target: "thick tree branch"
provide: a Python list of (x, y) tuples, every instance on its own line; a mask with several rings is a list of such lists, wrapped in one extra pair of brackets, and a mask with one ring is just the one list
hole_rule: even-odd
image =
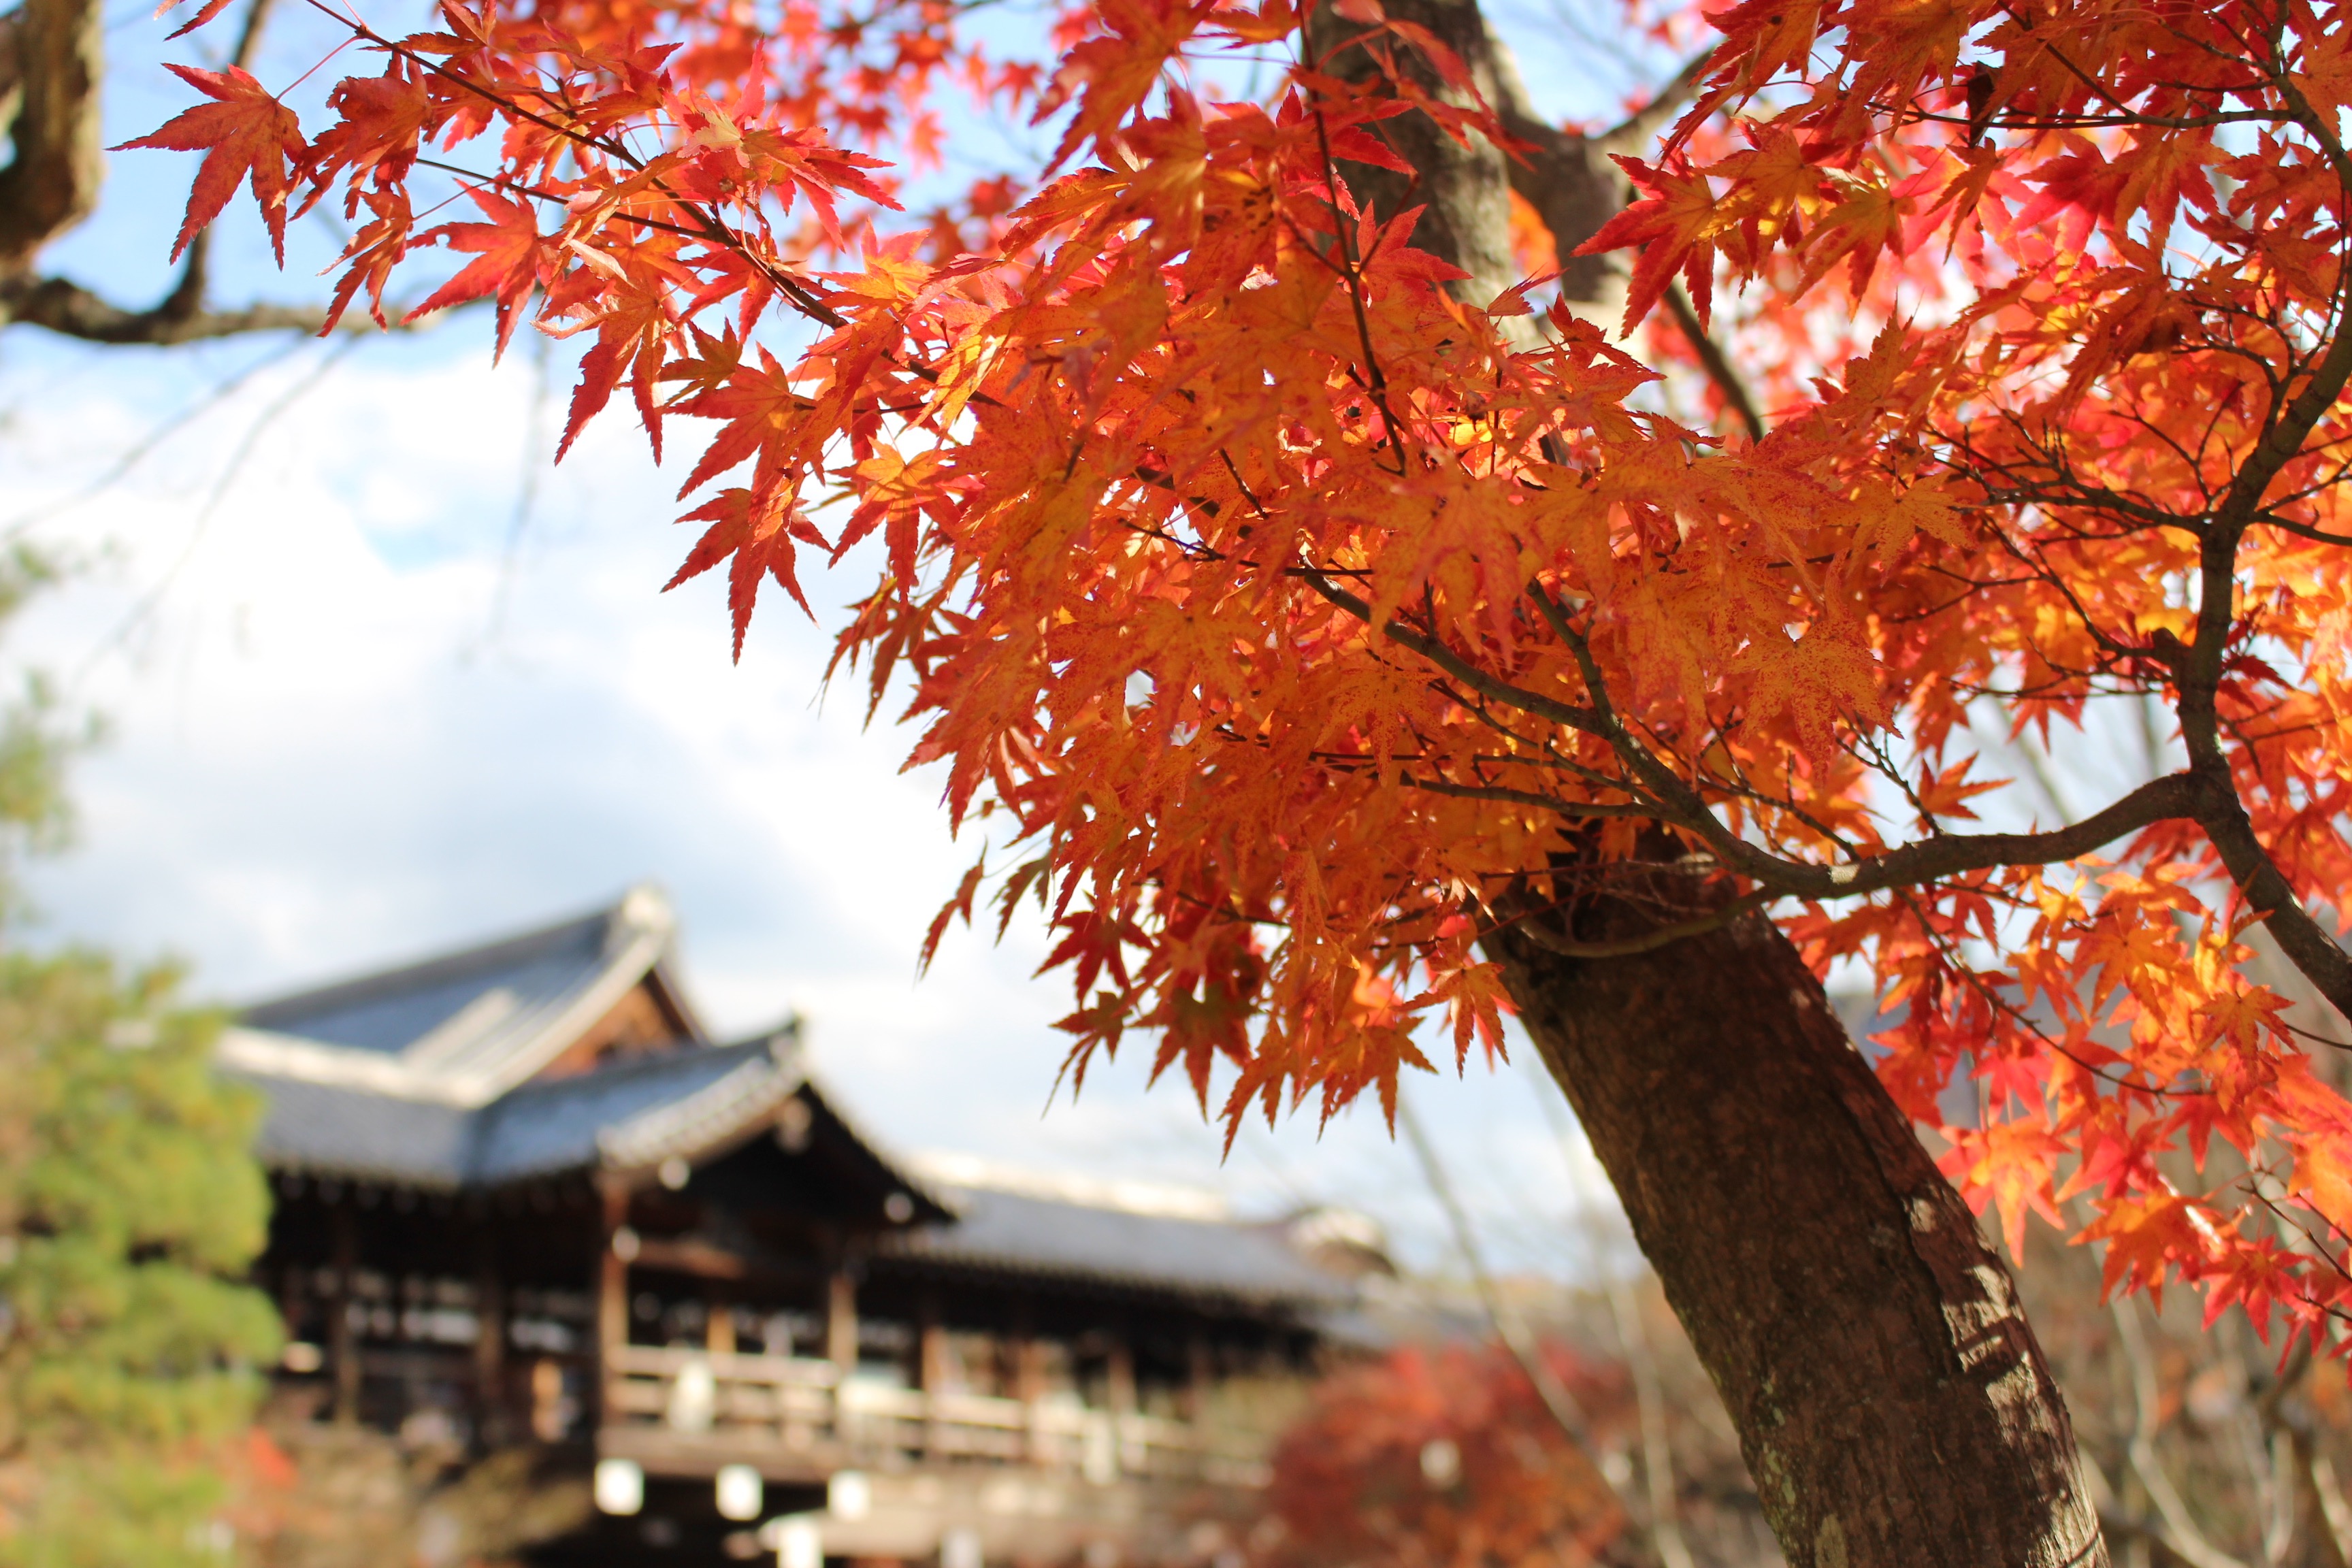
[[(2206, 775), (2188, 770), (2147, 782), (2079, 822), (2042, 832), (1945, 835), (1903, 846), (1885, 854), (1834, 866), (1785, 859), (1734, 834), (1716, 816), (1700, 790), (1679, 776), (1628, 731), (1608, 700), (1605, 683), (1582, 639), (1544, 595), (1535, 595), (1537, 605), (1564, 638), (1584, 674), (1591, 705), (1578, 705), (1528, 689), (1483, 669), (1434, 637), (1393, 619), (1379, 629), (1386, 640), (1420, 656), (1465, 688), (1526, 714), (1606, 742), (1631, 775), (1622, 787), (1642, 812), (1702, 837), (1724, 867), (1777, 894), (1826, 901), (1927, 884), (1979, 871), (2074, 860), (2162, 820), (2206, 820), (2237, 805), (2234, 793), (2217, 794)], [(1370, 605), (1309, 568), (1297, 573), (1326, 601), (1370, 625)]]
[(319, 308), (260, 304), (226, 311), (201, 309), (184, 276), (165, 300), (145, 310), (127, 310), (108, 301), (81, 286), (65, 279), (26, 277), (0, 279), (0, 326), (20, 323), (39, 326), (66, 336), (99, 343), (166, 346), (250, 332), (279, 331), (318, 332), (325, 318)]
[(1494, 103), (1506, 131), (1525, 147), (1509, 166), (1510, 184), (1545, 222), (1559, 260), (1563, 298), (1577, 315), (1615, 335), (1622, 321), (1627, 275), (1622, 257), (1576, 254), (1625, 204), (1629, 187), (1609, 154), (1629, 153), (1643, 145), (1692, 97), (1711, 57), (1702, 53), (1664, 86), (1649, 104), (1607, 132), (1591, 137), (1563, 131), (1537, 116), (1509, 51), (1488, 31), (1485, 46), (1493, 61)]
[[(1415, 111), (1381, 121), (1376, 131), (1416, 173), (1410, 176), (1366, 163), (1342, 162), (1341, 174), (1358, 198), (1384, 219), (1413, 205), (1426, 205), (1413, 236), (1413, 245), (1455, 264), (1470, 275), (1453, 286), (1458, 298), (1482, 307), (1519, 281), (1509, 241), (1509, 182), (1504, 151), (1480, 136), (1459, 143), (1427, 115)], [(1498, 92), (1494, 53), (1476, 0), (1399, 0), (1387, 7), (1389, 16), (1424, 26), (1460, 58), (1481, 98), (1493, 107)], [(1350, 80), (1374, 80), (1385, 69), (1381, 59), (1361, 42), (1367, 30), (1318, 4), (1308, 12), (1306, 26), (1307, 47), (1330, 74)], [(1470, 99), (1438, 78), (1424, 59), (1391, 45), (1394, 68), (1432, 97), (1470, 108)]]
[[(2171, 667), (2179, 696), (2176, 709), (2191, 769), (2203, 784), (2207, 800), (2197, 818), (2240, 892), (2300, 973), (2345, 1016), (2352, 1019), (2352, 957), (2311, 915), (2257, 835), (2238, 792), (2222, 748), (2219, 693), (2227, 649), (2236, 631), (2236, 567), (2239, 546), (2248, 530), (2263, 518), (2263, 500), (2271, 482), (2304, 450), (2315, 428), (2352, 384), (2352, 269), (2345, 269), (2334, 302), (2334, 335), (2295, 396), (2273, 413), (2260, 441), (2239, 467), (2221, 500), (2200, 528), (2200, 605), (2192, 644), (2159, 638), (2155, 653)], [(2328, 118), (2314, 110), (2282, 64), (2276, 64), (2273, 83), (2335, 172), (2345, 207), (2352, 212), (2352, 157)]]
[(1761, 441), (1766, 434), (1765, 423), (1744, 380), (1739, 376), (1720, 347), (1704, 326), (1679, 282), (1668, 285), (1666, 300), (1673, 316), (1699, 360), (1702, 367), (1733, 412), (1738, 416), (1751, 439)]
[(103, 67), (103, 16), (98, 0), (25, 0), (11, 30), (17, 93), (10, 131), (16, 155), (0, 173), (0, 277), (26, 268), (40, 247), (80, 221), (95, 205), (104, 170), (100, 90)]
[(2199, 767), (2200, 777), (2210, 781), (2208, 807), (2197, 818), (2238, 889), (2286, 956), (2342, 1016), (2352, 1019), (2352, 958), (2308, 911), (2260, 840), (2224, 765)]

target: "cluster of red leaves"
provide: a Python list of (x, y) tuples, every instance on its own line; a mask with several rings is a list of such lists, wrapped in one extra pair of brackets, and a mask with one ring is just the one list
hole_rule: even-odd
[[(799, 597), (798, 554), (882, 541), (887, 573), (840, 638), (880, 700), (902, 680), (956, 816), (998, 811), (1032, 852), (998, 890), (1045, 907), (1080, 1003), (1067, 1021), (1078, 1066), (1142, 1027), (1204, 1099), (1223, 1059), (1226, 1117), (1392, 1093), (1430, 1015), (1495, 1047), (1503, 997), (1480, 931), (1563, 863), (1634, 855), (1643, 822), (1666, 820), (1755, 896), (1798, 900), (1787, 921), (1821, 963), (1862, 955), (1906, 1010), (1882, 1069), (1907, 1110), (1929, 1121), (1957, 1073), (1984, 1090), (1948, 1168), (2010, 1225), (2079, 1198), (2118, 1283), (2186, 1277), (2315, 1339), (2351, 1301), (2352, 1115), (2252, 974), (2243, 888), (2324, 903), (2352, 872), (2342, 829), (2352, 577), (2338, 556), (2347, 158), (2334, 128), (2352, 97), (2342, 7), (2099, 0), (1751, 0), (1727, 12), (1708, 89), (1658, 159), (1628, 163), (1643, 196), (1596, 244), (1634, 248), (1633, 317), (1679, 276), (1702, 309), (1734, 284), (1775, 426), (1765, 440), (1717, 442), (1656, 412), (1652, 371), (1562, 310), (1524, 332), (1531, 285), (1478, 310), (1448, 294), (1449, 269), (1357, 205), (1334, 160), (1395, 165), (1379, 133), (1397, 89), (1337, 79), (1303, 54), (1292, 0), (1097, 0), (1066, 18), (1070, 49), (1034, 106), (1068, 116), (1054, 167), (972, 205), (985, 222), (877, 226), (893, 200), (870, 145), (923, 143), (923, 103), (953, 61), (990, 94), (1033, 85), (977, 62), (929, 5), (770, 30), (710, 0), (478, 10), (444, 0), (442, 30), (394, 40), (351, 22), (384, 69), (341, 83), (315, 137), (242, 73), (183, 73), (212, 98), (145, 143), (207, 150), (189, 221), (201, 225), (247, 174), (268, 221), (331, 196), (362, 221), (337, 289), (376, 309), (403, 258), (439, 243), (476, 258), (425, 303), (495, 298), (502, 343), (526, 310), (549, 332), (593, 334), (565, 442), (625, 384), (656, 450), (673, 417), (717, 427), (684, 482), (704, 531), (678, 579), (726, 564), (738, 644), (766, 577)], [(2077, 841), (1957, 833), (1994, 784), (1972, 779), (1969, 715), (2000, 702), (2016, 731), (2062, 735), (2095, 699), (2171, 701), (2197, 773)], [(476, 148), (482, 222), (419, 228), (409, 184), (428, 149)], [(1285, 62), (1264, 102), (1202, 101), (1187, 61), (1247, 53)], [(1354, 0), (1349, 13), (1467, 84), (1434, 40)], [(1500, 135), (1487, 116), (1420, 97), (1461, 136)]]
[[(1589, 1457), (1570, 1441), (1518, 1367), (1500, 1352), (1455, 1346), (1409, 1349), (1334, 1375), (1318, 1390), (1312, 1409), (1286, 1433), (1273, 1458), (1266, 1514), (1282, 1527), (1255, 1556), (1264, 1568), (1329, 1568), (1374, 1561), (1430, 1568), (1539, 1568), (1599, 1560), (1628, 1527), (1624, 1510)], [(1631, 1424), (1622, 1377), (1590, 1375), (1562, 1353), (1551, 1354), (1555, 1370), (1608, 1430)]]

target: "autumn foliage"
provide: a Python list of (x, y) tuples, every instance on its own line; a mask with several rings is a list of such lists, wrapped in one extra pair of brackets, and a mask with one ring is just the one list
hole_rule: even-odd
[[(1516, 1364), (1496, 1350), (1458, 1345), (1408, 1347), (1334, 1375), (1318, 1390), (1313, 1407), (1287, 1431), (1275, 1453), (1265, 1509), (1280, 1529), (1266, 1531), (1256, 1561), (1265, 1568), (1329, 1568), (1363, 1562), (1466, 1568), (1475, 1565), (1549, 1565), (1605, 1560), (1610, 1546), (1630, 1531), (1626, 1514), (1591, 1458), (1570, 1440)], [(1555, 1367), (1587, 1405), (1620, 1417), (1627, 1401), (1621, 1376), (1591, 1373), (1555, 1349)]]
[[(1407, 59), (1467, 89), (1444, 46), (1368, 0), (1335, 5), (1395, 69), (1339, 75), (1306, 46), (1290, 0), (1097, 0), (1062, 13), (1055, 68), (992, 58), (939, 0), (763, 8), (681, 0), (441, 5), (436, 29), (397, 37), (334, 2), (362, 58), (310, 131), (241, 70), (182, 72), (206, 100), (139, 144), (204, 151), (191, 228), (248, 180), (268, 223), (326, 202), (355, 226), (335, 299), (379, 315), (402, 268), (439, 247), (465, 258), (416, 309), (492, 299), (502, 346), (520, 323), (588, 341), (564, 441), (623, 395), (657, 451), (685, 425), (684, 515), (701, 530), (677, 578), (725, 569), (738, 647), (768, 579), (805, 605), (804, 574), (871, 537), (887, 565), (840, 634), (839, 658), (909, 703), (958, 820), (992, 814), (1025, 852), (995, 893), (1044, 905), (1079, 1002), (1066, 1022), (1079, 1068), (1136, 1029), (1228, 1116), (1391, 1094), (1441, 1017), (1456, 1055), (1497, 1045), (1502, 986), (1478, 943), (1500, 921), (1577, 958), (1554, 913), (1664, 858), (1708, 879), (1651, 940), (1767, 906), (1818, 964), (1866, 963), (1903, 1021), (1882, 1037), (1881, 1075), (1906, 1112), (1938, 1125), (1958, 1074), (1979, 1090), (1946, 1168), (2015, 1238), (2031, 1211), (2104, 1240), (2110, 1287), (2189, 1280), (2270, 1331), (2326, 1342), (2352, 1301), (2352, 1115), (2310, 1038), (2249, 971), (2258, 934), (2341, 1013), (2352, 989), (2331, 906), (2346, 880), (2352, 595), (2343, 493), (2352, 40), (2345, 10), (2287, 0), (1745, 0), (1706, 18), (1720, 36), (1688, 111), (1649, 155), (1623, 161), (1636, 199), (1592, 244), (1631, 257), (1631, 324), (1676, 279), (1748, 376), (1769, 434), (1693, 409), (1673, 335), (1618, 337), (1553, 302), (1543, 278), (1482, 302), (1346, 186), (1339, 163), (1402, 169), (1382, 128), (1408, 105), (1466, 140), (1503, 136), (1492, 114), (1423, 89)], [(1980, 760), (1988, 723), (2058, 752), (2095, 705), (2159, 702), (2170, 769), (2071, 821)], [(908, 216), (898, 166), (929, 156), (950, 94), (1056, 128), (1051, 165)], [(420, 171), (456, 169), (466, 212), (420, 209)], [(1271, 68), (1255, 98), (1220, 92), (1248, 59)]]

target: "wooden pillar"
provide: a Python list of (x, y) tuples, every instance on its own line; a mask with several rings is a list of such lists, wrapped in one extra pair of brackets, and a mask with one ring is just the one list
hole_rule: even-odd
[(592, 1383), (596, 1392), (596, 1419), (601, 1426), (615, 1418), (611, 1391), (619, 1377), (618, 1362), (628, 1337), (627, 1253), (634, 1253), (634, 1237), (626, 1227), (630, 1194), (618, 1182), (607, 1182), (602, 1188), (603, 1208), (602, 1239), (597, 1273), (597, 1362)]
[(825, 1338), (826, 1358), (833, 1363), (840, 1377), (845, 1380), (855, 1372), (859, 1355), (855, 1279), (845, 1260), (837, 1261), (828, 1277), (825, 1307)]
[(356, 1300), (354, 1276), (358, 1266), (359, 1239), (356, 1212), (339, 1194), (331, 1212), (332, 1268), (335, 1283), (330, 1305), (327, 1348), (333, 1382), (333, 1419), (338, 1426), (350, 1426), (358, 1423), (361, 1378), (358, 1344), (352, 1319)]
[(926, 1297), (919, 1306), (919, 1363), (917, 1368), (919, 1386), (928, 1393), (944, 1392), (950, 1381), (950, 1356), (947, 1334), (941, 1321), (937, 1298)]
[(563, 1408), (563, 1374), (561, 1363), (552, 1357), (541, 1356), (532, 1362), (530, 1377), (530, 1428), (531, 1435), (541, 1443), (555, 1443), (565, 1437), (567, 1427)]
[(1126, 1337), (1122, 1333), (1112, 1340), (1107, 1358), (1108, 1402), (1112, 1414), (1122, 1417), (1133, 1414), (1137, 1405), (1137, 1393), (1132, 1349)]
[[(277, 1272), (277, 1295), (280, 1317), (290, 1337), (299, 1339), (306, 1315), (305, 1299), (310, 1282), (305, 1277), (307, 1271), (291, 1262), (282, 1264)], [(328, 1326), (322, 1322), (320, 1329), (323, 1330)]]
[(927, 1293), (917, 1309), (919, 1329), (917, 1382), (925, 1397), (926, 1423), (924, 1439), (926, 1452), (936, 1458), (943, 1456), (946, 1427), (940, 1418), (938, 1402), (949, 1384), (949, 1347), (937, 1298)]
[(1033, 1305), (1025, 1297), (1015, 1300), (1005, 1343), (1011, 1361), (1012, 1395), (1026, 1404), (1041, 1398), (1045, 1392), (1041, 1352), (1035, 1338)]
[(1053, 1463), (1052, 1442), (1045, 1428), (1043, 1400), (1045, 1390), (1042, 1348), (1035, 1338), (1032, 1304), (1025, 1298), (1016, 1300), (1007, 1345), (1012, 1360), (1013, 1395), (1023, 1403), (1026, 1417), (1025, 1457), (1032, 1466), (1045, 1467)]
[(860, 1438), (857, 1417), (848, 1400), (847, 1384), (857, 1368), (859, 1334), (856, 1316), (856, 1282), (846, 1258), (836, 1256), (826, 1281), (824, 1305), (824, 1354), (835, 1369), (835, 1384), (830, 1400), (832, 1436), (836, 1444), (855, 1445)]
[(1128, 1474), (1142, 1474), (1148, 1461), (1139, 1425), (1132, 1419), (1138, 1410), (1138, 1394), (1131, 1342), (1124, 1332), (1116, 1332), (1109, 1347), (1107, 1368), (1107, 1391), (1118, 1467)]
[(1180, 1404), (1181, 1414), (1187, 1422), (1200, 1424), (1205, 1417), (1207, 1398), (1214, 1379), (1213, 1355), (1206, 1334), (1195, 1329), (1186, 1341), (1186, 1379)]
[(508, 1435), (506, 1373), (507, 1312), (505, 1292), (494, 1234), (486, 1222), (477, 1233), (476, 1275), (474, 1283), (476, 1411), (476, 1436), (480, 1446), (490, 1447), (504, 1443)]

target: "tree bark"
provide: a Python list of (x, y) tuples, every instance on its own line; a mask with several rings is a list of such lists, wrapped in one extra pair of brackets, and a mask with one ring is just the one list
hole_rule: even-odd
[[(1629, 1215), (1637, 1239), (1729, 1410), (1767, 1516), (1792, 1568), (2051, 1568), (2106, 1563), (2093, 1506), (2082, 1482), (2068, 1413), (2002, 1264), (1843, 1030), (1802, 959), (1767, 919), (1755, 916), (1640, 955), (1584, 962), (1550, 952), (1517, 927), (1488, 938), (1530, 1036), (1571, 1102)], [(1620, 941), (1655, 927), (1655, 912), (1596, 900), (1571, 924), (1577, 942)]]
[(0, 276), (24, 268), (41, 247), (81, 220), (94, 207), (104, 168), (99, 92), (103, 66), (103, 16), (98, 0), (27, 0), (0, 30), (0, 48), (10, 54), (9, 69), (0, 73), (0, 90), (13, 97), (14, 111), (7, 127), (16, 154), (0, 173)]
[[(1767, 1515), (1793, 1568), (2105, 1568), (2108, 1558), (2081, 1474), (2068, 1413), (2004, 1267), (1829, 1008), (1819, 983), (1779, 930), (1759, 914), (1635, 956), (1577, 959), (1559, 949), (1635, 939), (1704, 910), (1696, 878), (1659, 868), (1645, 886), (1581, 898), (1568, 913), (1506, 923), (1486, 939), (1530, 1036), (1568, 1096), (1627, 1211), (1636, 1237), (1728, 1408)], [(1581, 138), (1536, 120), (1509, 58), (1473, 0), (1384, 0), (1387, 14), (1424, 26), (1462, 58), (1480, 94), (1532, 153), (1517, 161), (1481, 142), (1463, 149), (1418, 111), (1384, 121), (1379, 129), (1416, 174), (1343, 164), (1349, 188), (1382, 216), (1425, 203), (1413, 242), (1469, 271), (1456, 295), (1481, 305), (1516, 279), (1507, 237), (1509, 187), (1542, 216), (1564, 260), (1623, 203), (1623, 186), (1603, 155), (1651, 136), (1696, 76), (1696, 63), (1647, 110), (1603, 136)], [(1319, 5), (1308, 20), (1308, 45), (1332, 75), (1360, 79), (1377, 69), (1355, 26)], [(1622, 274), (1612, 258), (1578, 258), (1561, 287), (1579, 313), (1608, 314), (1622, 303)], [(1424, 90), (1449, 90), (1399, 52)]]
[[(1384, 216), (1414, 205), (1426, 205), (1412, 239), (1416, 247), (1445, 258), (1472, 275), (1455, 285), (1456, 297), (1483, 307), (1520, 279), (1509, 242), (1510, 195), (1515, 191), (1533, 206), (1551, 234), (1561, 268), (1559, 289), (1571, 311), (1614, 333), (1625, 304), (1626, 267), (1618, 254), (1581, 257), (1573, 254), (1622, 205), (1625, 183), (1607, 154), (1629, 150), (1655, 132), (1659, 114), (1648, 110), (1602, 135), (1590, 137), (1562, 131), (1535, 115), (1510, 51), (1492, 34), (1476, 5), (1461, 0), (1391, 0), (1387, 15), (1427, 28), (1462, 60), (1480, 98), (1524, 148), (1515, 158), (1479, 137), (1465, 147), (1418, 111), (1395, 117), (1373, 128), (1417, 173), (1410, 178), (1389, 169), (1342, 160), (1339, 172), (1357, 198)], [(1330, 73), (1344, 79), (1369, 79), (1379, 67), (1363, 47), (1348, 47), (1367, 31), (1319, 5), (1308, 14), (1307, 43)], [(1470, 101), (1401, 46), (1391, 44), (1397, 66), (1434, 97), (1466, 108)], [(1657, 102), (1667, 110), (1685, 98), (1687, 84), (1677, 79)]]

